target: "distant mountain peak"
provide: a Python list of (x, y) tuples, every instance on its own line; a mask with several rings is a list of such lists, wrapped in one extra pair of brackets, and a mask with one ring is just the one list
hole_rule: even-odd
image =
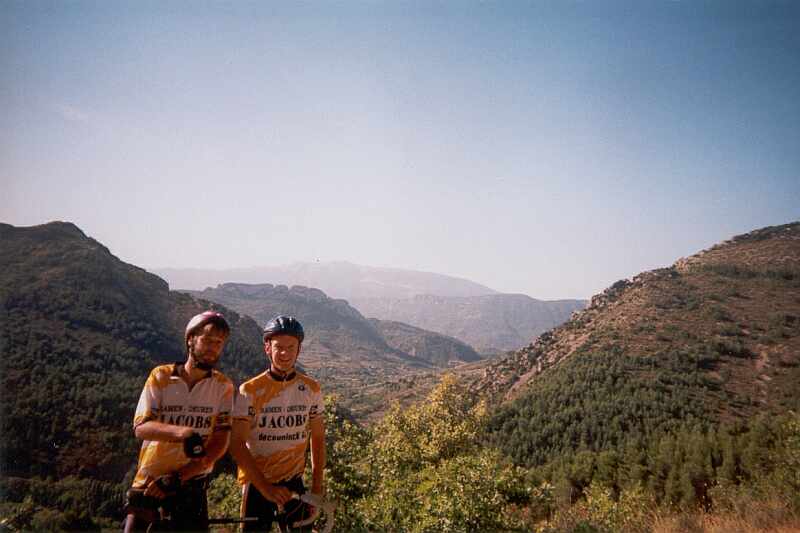
[(52, 221), (47, 223), (39, 225), (16, 227), (9, 224), (0, 223), (0, 228), (5, 232), (15, 231), (18, 234), (23, 234), (36, 235), (40, 238), (76, 238), (86, 240), (90, 238), (77, 226), (74, 223), (66, 221)]
[(329, 262), (297, 262), (286, 265), (220, 270), (188, 268), (159, 268), (151, 271), (167, 280), (171, 287), (186, 290), (200, 290), (227, 282), (315, 287), (333, 297), (346, 299), (382, 297), (407, 298), (420, 294), (430, 294), (444, 296), (471, 296), (497, 294), (495, 290), (472, 281), (448, 275), (394, 268), (358, 265), (347, 261)]

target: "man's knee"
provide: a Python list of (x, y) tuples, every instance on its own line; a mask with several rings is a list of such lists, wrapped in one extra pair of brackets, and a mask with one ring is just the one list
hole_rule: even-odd
[(137, 517), (134, 513), (128, 513), (126, 517), (123, 522), (123, 532), (125, 533), (142, 532), (146, 531), (150, 523)]

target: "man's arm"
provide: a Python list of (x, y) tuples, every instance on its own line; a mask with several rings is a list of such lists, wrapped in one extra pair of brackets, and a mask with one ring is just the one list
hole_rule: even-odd
[(293, 493), (286, 488), (269, 484), (264, 476), (246, 445), (246, 441), (249, 430), (249, 421), (242, 419), (234, 419), (229, 451), (239, 467), (244, 471), (247, 478), (254, 487), (268, 500), (282, 506), (291, 499)]
[(315, 418), (310, 420), (309, 424), (311, 432), (311, 455), (312, 477), (312, 485), (311, 492), (314, 494), (322, 494), (324, 478), (324, 472), (326, 461), (325, 436), (324, 418), (320, 415)]
[(159, 441), (176, 442), (180, 442), (192, 435), (195, 431), (191, 428), (164, 423), (153, 420), (150, 420), (137, 425), (134, 430), (136, 437), (143, 440)]
[(225, 428), (216, 430), (210, 435), (208, 440), (205, 444), (206, 455), (204, 457), (208, 462), (213, 464), (225, 454), (228, 448), (230, 435), (231, 431), (230, 428)]

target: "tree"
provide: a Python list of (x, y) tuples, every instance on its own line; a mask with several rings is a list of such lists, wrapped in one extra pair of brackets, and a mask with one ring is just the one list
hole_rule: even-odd
[(481, 448), (482, 429), (486, 416), (485, 405), (474, 402), (468, 391), (451, 376), (446, 376), (425, 401), (404, 409), (397, 404), (374, 429), (374, 439), (366, 454), (366, 460), (361, 471), (369, 473), (370, 492), (356, 504), (366, 529), (416, 532), (504, 530), (520, 526), (520, 520), (511, 510), (512, 502), (530, 499), (522, 470), (514, 467), (495, 450)]

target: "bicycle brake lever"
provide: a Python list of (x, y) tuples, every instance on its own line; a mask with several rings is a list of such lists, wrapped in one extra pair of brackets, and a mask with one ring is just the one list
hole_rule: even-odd
[(335, 503), (327, 500), (316, 494), (309, 493), (305, 493), (296, 498), (313, 507), (315, 512), (311, 517), (294, 523), (293, 527), (297, 528), (309, 525), (315, 521), (319, 516), (321, 510), (326, 519), (326, 523), (325, 528), (319, 533), (330, 533), (333, 527), (334, 521), (334, 516), (336, 507)]

